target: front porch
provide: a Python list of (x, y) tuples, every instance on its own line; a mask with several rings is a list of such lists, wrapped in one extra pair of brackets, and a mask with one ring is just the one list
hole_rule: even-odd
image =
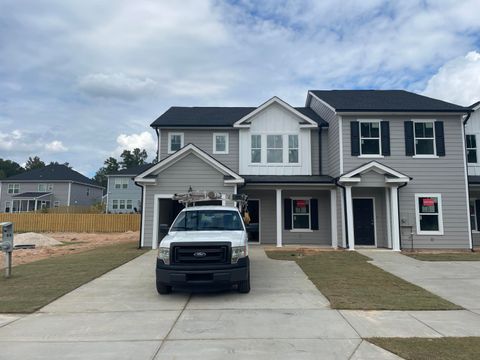
[(12, 198), (10, 211), (5, 211), (15, 213), (24, 212), (32, 212), (37, 211), (43, 209), (52, 207), (53, 203), (52, 200), (53, 194), (50, 192), (26, 192), (13, 196)]

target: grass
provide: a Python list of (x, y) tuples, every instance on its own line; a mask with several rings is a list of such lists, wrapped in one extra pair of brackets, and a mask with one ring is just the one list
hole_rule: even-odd
[(370, 342), (391, 352), (407, 360), (429, 360), (433, 359), (438, 360), (468, 360), (479, 359), (480, 355), (480, 337), (445, 337), (443, 338), (371, 338), (365, 339)]
[(83, 252), (41, 260), (27, 264), (15, 266), (12, 270), (12, 277), (8, 279), (0, 276), (0, 313), (31, 313), (46, 305), (61, 296), (144, 253), (146, 251), (137, 249), (138, 243), (130, 242), (105, 246)]
[(448, 253), (402, 253), (405, 255), (421, 261), (480, 261), (480, 252), (452, 252)]
[(385, 271), (367, 262), (369, 258), (355, 252), (346, 252), (340, 251), (322, 252), (305, 256), (294, 252), (276, 251), (266, 251), (270, 258), (282, 260), (295, 260), (323, 295), (327, 297), (333, 309), (370, 310), (452, 310), (461, 309), (461, 307)]

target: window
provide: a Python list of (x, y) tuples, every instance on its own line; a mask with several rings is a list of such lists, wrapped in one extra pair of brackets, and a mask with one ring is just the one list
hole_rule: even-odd
[(292, 199), (292, 229), (310, 229), (310, 199)]
[(244, 230), (240, 216), (237, 211), (213, 210), (194, 210), (190, 211), (185, 211), (180, 213), (171, 228), (171, 231), (210, 231), (214, 230), (221, 231), (226, 230), (231, 231)]
[(132, 200), (127, 200), (126, 203), (126, 209), (132, 209), (133, 205), (132, 204)]
[(10, 213), (11, 211), (11, 203), (10, 201), (6, 201), (5, 204), (5, 210), (4, 208), (5, 213)]
[(216, 154), (228, 154), (229, 142), (229, 138), (228, 133), (214, 133), (213, 136), (213, 153)]
[(477, 152), (476, 139), (476, 135), (466, 135), (466, 139), (467, 157), (468, 163), (477, 163)]
[(470, 199), (470, 216), (471, 228), (473, 231), (477, 231), (478, 230), (477, 226), (477, 220), (476, 203), (476, 199)]
[(267, 163), (282, 163), (283, 161), (283, 142), (282, 135), (267, 135)]
[(126, 189), (128, 188), (128, 184), (129, 180), (128, 178), (115, 178), (115, 189)]
[(416, 217), (417, 233), (420, 235), (443, 235), (443, 225), (442, 212), (441, 195), (437, 194), (415, 194), (416, 208)]
[(54, 201), (54, 208), (58, 208), (60, 205), (60, 201)]
[(260, 163), (261, 161), (261, 135), (251, 135), (251, 163)]
[(118, 208), (118, 200), (113, 200), (112, 203), (112, 209), (117, 210)]
[(119, 209), (123, 209), (121, 210), (125, 209), (125, 202), (127, 201), (123, 200), (119, 200)]
[(288, 141), (289, 147), (288, 151), (289, 163), (298, 163), (299, 161), (299, 154), (298, 135), (288, 135)]
[(86, 192), (86, 196), (89, 196), (90, 194), (90, 188), (87, 188)]
[(8, 184), (8, 194), (18, 194), (20, 189), (19, 184)]
[(53, 189), (53, 184), (38, 184), (37, 189), (39, 192), (43, 192), (52, 191)]
[(168, 151), (169, 153), (173, 153), (181, 149), (184, 145), (184, 137), (183, 133), (169, 133), (169, 137), (168, 146), (169, 146)]
[(360, 155), (381, 155), (380, 121), (370, 121), (368, 122), (360, 122)]
[(414, 122), (414, 137), (415, 151), (415, 155), (435, 155), (435, 135), (434, 124), (433, 120), (428, 122)]

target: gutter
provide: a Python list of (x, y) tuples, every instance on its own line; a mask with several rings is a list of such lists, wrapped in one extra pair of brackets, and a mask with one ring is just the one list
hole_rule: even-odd
[[(468, 180), (468, 162), (466, 146), (466, 130), (465, 128), (471, 116), (472, 111), (469, 111), (463, 122), (464, 147), (464, 153), (465, 165), (467, 180), (466, 178), (467, 184), (467, 202), (468, 216), (469, 214), (468, 220), (470, 223), (470, 183)], [(473, 242), (473, 238), (470, 244), (470, 252), (474, 252)], [(472, 237), (472, 229), (470, 229), (470, 240)]]
[(138, 249), (140, 249), (142, 248), (141, 244), (142, 240), (143, 226), (143, 220), (144, 212), (143, 210), (145, 205), (143, 199), (145, 198), (143, 197), (144, 191), (144, 187), (143, 185), (139, 185), (135, 180), (134, 183), (134, 184), (139, 187), (141, 188), (142, 210), (141, 208), (140, 216), (141, 214), (140, 223), (140, 233), (139, 238)]

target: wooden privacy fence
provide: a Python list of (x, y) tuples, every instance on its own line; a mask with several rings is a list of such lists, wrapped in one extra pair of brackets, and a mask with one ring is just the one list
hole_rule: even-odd
[(14, 223), (14, 231), (23, 232), (115, 232), (136, 231), (140, 230), (140, 214), (76, 214), (24, 213), (14, 214), (0, 213), (0, 222), (10, 221)]

